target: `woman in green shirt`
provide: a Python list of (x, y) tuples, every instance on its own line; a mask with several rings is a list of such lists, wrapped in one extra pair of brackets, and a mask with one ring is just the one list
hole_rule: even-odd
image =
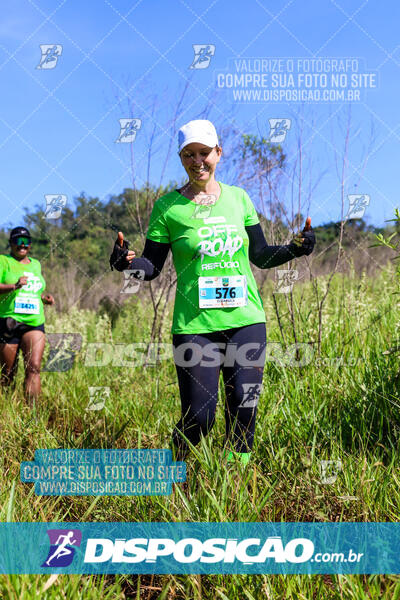
[(188, 441), (195, 446), (212, 428), (217, 404), (220, 370), (224, 378), (225, 396), (226, 444), (229, 450), (228, 460), (237, 457), (246, 464), (253, 446), (256, 412), (261, 389), (266, 351), (266, 319), (262, 301), (249, 262), (263, 269), (277, 266), (295, 258), (312, 252), (315, 242), (309, 217), (304, 230), (287, 245), (268, 246), (255, 209), (248, 195), (243, 189), (216, 181), (215, 174), (222, 152), (214, 126), (209, 120), (194, 120), (183, 126), (178, 133), (178, 154), (188, 177), (186, 185), (163, 196), (154, 203), (142, 257), (135, 258), (135, 251), (129, 250), (121, 231), (110, 259), (111, 266), (119, 270), (131, 269), (138, 278), (150, 280), (158, 276), (171, 249), (177, 277), (177, 284), (172, 329), (175, 361), (181, 399), (181, 417), (173, 432), (173, 442), (180, 459), (188, 452)]
[(9, 240), (10, 254), (6, 255), (0, 255), (0, 351), (1, 383), (6, 386), (13, 381), (17, 366), (18, 349), (22, 350), (25, 368), (25, 395), (32, 400), (36, 400), (41, 391), (40, 378), (40, 368), (45, 345), (44, 323), (45, 319), (43, 307), (43, 303), (53, 305), (55, 300), (51, 294), (43, 294), (45, 287), (45, 281), (42, 275), (40, 262), (28, 256), (31, 246), (31, 237), (29, 231), (24, 227), (16, 227), (11, 231)]

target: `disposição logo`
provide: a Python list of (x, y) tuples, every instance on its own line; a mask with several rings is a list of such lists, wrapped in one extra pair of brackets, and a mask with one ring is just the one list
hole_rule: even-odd
[(80, 546), (82, 539), (82, 534), (80, 530), (76, 529), (51, 529), (47, 531), (50, 542), (50, 548), (46, 559), (41, 566), (44, 567), (66, 567), (71, 564), (75, 554), (75, 548)]

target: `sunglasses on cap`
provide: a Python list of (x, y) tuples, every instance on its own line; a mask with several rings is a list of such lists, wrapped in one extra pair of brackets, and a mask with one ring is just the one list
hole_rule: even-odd
[(14, 238), (13, 237), (10, 241), (18, 246), (20, 246), (24, 245), (25, 246), (29, 246), (31, 243), (31, 239), (27, 237), (19, 236)]

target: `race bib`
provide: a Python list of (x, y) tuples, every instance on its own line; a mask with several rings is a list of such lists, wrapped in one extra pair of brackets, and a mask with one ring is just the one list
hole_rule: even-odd
[(209, 308), (238, 307), (247, 305), (247, 283), (246, 276), (243, 275), (239, 276), (217, 277), (199, 277), (199, 308)]
[(24, 314), (40, 314), (39, 298), (22, 295), (20, 295), (15, 298), (14, 311), (15, 313)]

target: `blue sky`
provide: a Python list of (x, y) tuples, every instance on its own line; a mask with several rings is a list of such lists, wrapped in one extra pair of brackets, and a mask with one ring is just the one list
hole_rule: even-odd
[[(399, 203), (396, 177), (400, 134), (398, 112), (400, 52), (398, 33), (399, 3), (355, 0), (268, 1), (207, 0), (201, 3), (171, 0), (96, 0), (92, 2), (15, 0), (3, 4), (0, 28), (0, 75), (2, 79), (0, 103), (0, 158), (1, 162), (0, 201), (0, 227), (21, 224), (25, 207), (45, 206), (45, 194), (66, 194), (69, 206), (80, 192), (104, 200), (132, 185), (133, 173), (138, 186), (149, 177), (153, 181), (183, 178), (171, 126), (184, 85), (188, 88), (176, 114), (178, 127), (192, 118), (202, 118), (206, 106), (218, 129), (235, 127), (238, 132), (269, 135), (268, 118), (293, 119), (283, 145), (290, 166), (296, 161), (298, 133), (303, 135), (303, 201), (315, 225), (340, 218), (340, 187), (336, 169), (341, 167), (345, 123), (350, 102), (236, 102), (227, 90), (216, 90), (217, 75), (231, 71), (235, 59), (280, 57), (284, 59), (357, 58), (360, 72), (375, 73), (376, 87), (361, 91), (360, 100), (352, 102), (345, 194), (368, 194), (371, 201), (364, 218), (377, 226), (390, 219)], [(62, 53), (53, 69), (38, 69), (41, 44), (62, 44)], [(133, 143), (115, 143), (120, 133), (119, 119), (137, 117), (142, 123)], [(216, 46), (207, 68), (190, 70), (194, 57), (193, 44)], [(291, 177), (289, 168), (280, 187), (283, 202), (290, 202)], [(164, 170), (164, 161), (170, 142), (173, 148)], [(227, 169), (233, 155), (225, 155)], [(148, 167), (149, 147), (152, 161)]]

